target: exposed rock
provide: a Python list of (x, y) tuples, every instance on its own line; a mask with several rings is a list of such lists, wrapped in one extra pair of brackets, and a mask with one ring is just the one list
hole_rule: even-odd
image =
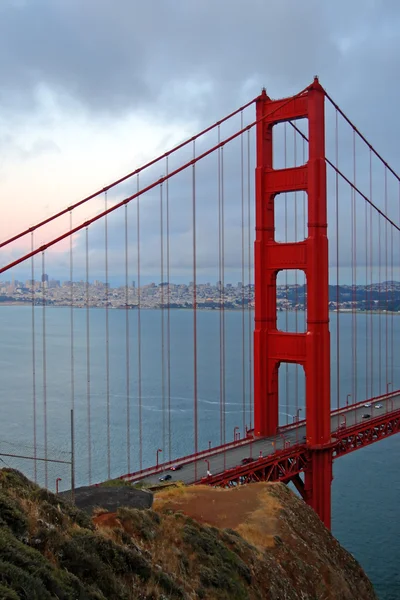
[[(75, 505), (89, 514), (91, 514), (96, 507), (101, 507), (111, 512), (115, 512), (120, 506), (127, 506), (139, 509), (147, 509), (152, 507), (153, 501), (153, 495), (150, 491), (137, 489), (131, 486), (114, 486), (110, 487), (96, 486), (79, 487), (75, 491)], [(69, 501), (71, 494), (69, 490), (58, 494), (67, 501)]]

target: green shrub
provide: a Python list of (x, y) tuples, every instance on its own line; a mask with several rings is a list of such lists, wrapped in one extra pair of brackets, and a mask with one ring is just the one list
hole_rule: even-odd
[(200, 573), (200, 580), (204, 587), (213, 587), (235, 590), (236, 597), (244, 593), (243, 580), (248, 584), (252, 581), (251, 571), (241, 558), (234, 552), (225, 546), (219, 538), (221, 533), (214, 528), (207, 528), (187, 522), (184, 527), (184, 541), (192, 547), (198, 554), (202, 565)]
[[(43, 582), (36, 576), (29, 573), (22, 568), (8, 562), (0, 561), (0, 584), (10, 586), (18, 595), (17, 597), (22, 600), (53, 600), (52, 595), (47, 591)], [(60, 596), (60, 600), (66, 597), (64, 596)]]
[(10, 468), (2, 468), (0, 474), (0, 485), (8, 489), (13, 489), (17, 490), (22, 493), (19, 495), (26, 497), (26, 495), (30, 493), (35, 490), (39, 489), (39, 487), (18, 471), (14, 469)]
[[(61, 599), (73, 598), (73, 588), (77, 589), (77, 582), (68, 575), (55, 568), (40, 552), (16, 539), (11, 533), (4, 529), (0, 529), (0, 559), (2, 566), (9, 565), (5, 572), (9, 577), (0, 581), (12, 584), (12, 588), (18, 591), (15, 585), (15, 579), (17, 571), (23, 573), (23, 577), (21, 582), (31, 579), (32, 589), (37, 591), (38, 595), (42, 587), (48, 592)], [(43, 600), (48, 596), (43, 595)]]
[(20, 506), (16, 500), (7, 495), (3, 492), (0, 492), (0, 526), (3, 522), (16, 536), (20, 537), (26, 534), (28, 530), (28, 521), (26, 516), (22, 511)]
[(0, 596), (1, 600), (19, 600), (19, 597), (15, 591), (6, 585), (0, 584)]
[(179, 598), (184, 598), (185, 595), (181, 587), (175, 581), (172, 577), (164, 572), (157, 573), (156, 579), (158, 583), (164, 590), (166, 592), (174, 597)]
[(79, 532), (64, 543), (60, 551), (60, 564), (81, 580), (95, 586), (108, 598), (122, 598), (126, 596), (124, 588), (116, 576), (138, 576), (144, 581), (149, 581), (152, 571), (150, 564), (139, 552), (129, 548), (121, 546), (108, 539), (90, 532)]

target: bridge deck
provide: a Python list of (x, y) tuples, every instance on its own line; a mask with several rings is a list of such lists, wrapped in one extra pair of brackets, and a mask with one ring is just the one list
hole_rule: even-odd
[[(160, 477), (168, 473), (172, 476), (171, 481), (182, 481), (186, 484), (192, 484), (207, 476), (208, 467), (213, 476), (223, 473), (240, 465), (243, 458), (252, 457), (268, 457), (284, 450), (300, 446), (306, 446), (306, 421), (301, 421), (297, 424), (280, 428), (278, 435), (272, 438), (264, 438), (243, 440), (221, 447), (205, 451), (196, 456), (182, 458), (173, 462), (149, 468), (143, 471), (124, 475), (122, 479), (133, 482), (145, 481), (152, 484), (158, 483)], [(366, 425), (376, 419), (400, 410), (400, 393), (397, 391), (387, 395), (333, 411), (331, 415), (332, 442), (336, 440), (335, 433), (340, 432), (341, 438), (357, 424)], [(169, 469), (173, 465), (181, 465), (180, 469), (174, 472)], [(372, 416), (367, 419), (362, 418), (366, 413)], [(345, 427), (339, 428), (345, 422)], [(381, 405), (380, 409), (375, 407)]]

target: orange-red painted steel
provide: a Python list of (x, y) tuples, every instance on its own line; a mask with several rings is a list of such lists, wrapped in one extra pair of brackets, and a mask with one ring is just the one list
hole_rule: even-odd
[[(314, 458), (315, 452), (305, 444), (298, 444), (264, 457), (260, 457), (256, 460), (245, 465), (239, 465), (216, 475), (203, 478), (195, 483), (217, 486), (228, 487), (233, 484), (260, 481), (272, 481), (293, 482), (305, 500), (311, 505), (311, 500), (315, 491), (307, 483), (307, 472), (315, 466)], [(323, 451), (330, 454), (330, 461), (344, 455), (400, 432), (400, 409), (389, 413), (384, 413), (366, 422), (361, 422), (344, 429), (338, 430), (332, 437)], [(305, 483), (299, 477), (300, 473), (304, 473)]]
[(384, 414), (371, 420), (366, 421), (338, 431), (335, 435), (336, 440), (333, 447), (333, 459), (349, 453), (400, 432), (400, 409), (392, 412)]
[(215, 486), (228, 487), (235, 483), (248, 483), (256, 481), (277, 481), (288, 482), (300, 473), (305, 471), (309, 460), (306, 446), (304, 444), (295, 446), (285, 450), (280, 451), (266, 457), (261, 457), (254, 461), (246, 465), (240, 465), (215, 475), (204, 477), (196, 483)]
[[(311, 457), (306, 470), (305, 487), (308, 502), (316, 511), (326, 526), (330, 527), (331, 507), (332, 453), (327, 447), (330, 441), (330, 344), (328, 302), (328, 257), (324, 101), (325, 93), (316, 78), (304, 94), (288, 99), (272, 101), (264, 90), (256, 102), (257, 141), (256, 188), (255, 294), (254, 371), (254, 432), (256, 436), (274, 436), (278, 428), (279, 418), (278, 368), (282, 362), (298, 363), (304, 367), (306, 378), (307, 444)], [(288, 333), (277, 330), (276, 291), (277, 273), (285, 269), (299, 269), (305, 272), (307, 284), (307, 333)], [(305, 165), (287, 169), (273, 170), (273, 127), (276, 123), (307, 117), (309, 126), (309, 160)], [(302, 243), (279, 243), (275, 241), (274, 201), (280, 193), (304, 190), (308, 196), (308, 236)]]

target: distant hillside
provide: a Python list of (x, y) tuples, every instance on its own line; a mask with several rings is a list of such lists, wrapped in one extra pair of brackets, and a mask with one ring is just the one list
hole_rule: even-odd
[[(388, 282), (380, 285), (376, 284), (372, 286), (337, 286), (329, 285), (329, 301), (336, 304), (337, 302), (342, 305), (346, 303), (350, 305), (354, 303), (358, 310), (377, 310), (400, 311), (400, 284), (396, 282)], [(277, 298), (288, 300), (291, 306), (300, 305), (305, 306), (306, 300), (307, 288), (305, 284), (296, 286), (290, 286), (286, 289), (278, 288)]]
[(324, 527), (312, 510), (281, 484), (254, 484), (235, 489), (223, 490), (208, 488), (177, 488), (155, 496), (154, 511), (120, 508), (114, 514), (99, 510), (93, 519), (53, 494), (34, 485), (18, 472), (4, 468), (0, 473), (0, 599), (5, 600), (167, 600), (171, 599), (274, 600), (377, 600), (371, 584), (354, 558), (346, 552)]

